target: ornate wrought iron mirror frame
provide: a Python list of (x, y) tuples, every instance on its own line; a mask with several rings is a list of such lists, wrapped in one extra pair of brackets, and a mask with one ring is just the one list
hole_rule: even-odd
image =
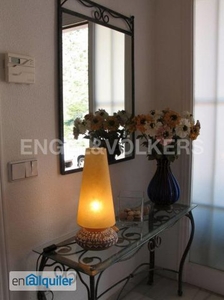
[[(65, 163), (64, 146), (64, 116), (63, 109), (64, 111), (63, 94), (63, 72), (62, 61), (63, 57), (62, 48), (62, 30), (63, 26), (62, 22), (62, 18), (63, 12), (77, 17), (83, 18), (88, 21), (101, 25), (120, 32), (131, 37), (131, 62), (130, 60), (131, 68), (131, 97), (130, 101), (131, 105), (131, 109), (130, 113), (134, 116), (134, 17), (127, 17), (115, 11), (89, 0), (58, 0), (58, 65), (59, 79), (58, 83), (59, 95), (59, 136), (61, 144), (60, 159), (60, 170), (62, 175), (76, 172), (84, 170), (82, 168), (70, 169), (66, 169)], [(128, 160), (133, 159), (135, 150), (134, 147), (134, 133), (131, 138), (133, 147), (133, 151), (129, 156), (119, 159), (111, 163), (117, 163)]]

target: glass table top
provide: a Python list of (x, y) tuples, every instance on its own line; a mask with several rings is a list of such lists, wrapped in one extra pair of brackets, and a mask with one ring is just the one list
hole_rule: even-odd
[(35, 252), (39, 254), (43, 254), (43, 249), (48, 246), (55, 244), (58, 248), (52, 252), (44, 253), (44, 256), (56, 262), (86, 274), (93, 276), (115, 263), (125, 260), (132, 256), (142, 246), (151, 239), (166, 229), (174, 225), (179, 220), (186, 215), (198, 205), (185, 205), (177, 203), (179, 204), (174, 204), (168, 208), (163, 208), (149, 207), (149, 213), (144, 216), (143, 222), (134, 222), (130, 226), (130, 222), (127, 226), (125, 223), (117, 222), (116, 225), (119, 229), (118, 236), (118, 242), (113, 246), (106, 250), (94, 251), (85, 250), (76, 244), (75, 237), (76, 232), (73, 232), (67, 235), (49, 242), (33, 250)]

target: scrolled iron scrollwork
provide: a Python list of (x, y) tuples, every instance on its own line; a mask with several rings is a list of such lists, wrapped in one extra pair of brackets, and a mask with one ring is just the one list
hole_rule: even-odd
[(74, 254), (78, 254), (81, 253), (81, 254), (86, 252), (87, 251), (83, 249), (76, 251), (73, 250), (72, 247), (73, 244), (75, 244), (77, 243), (73, 241), (69, 243), (64, 245), (62, 244), (63, 245), (58, 245), (58, 249), (54, 251), (58, 254), (60, 254), (64, 256), (69, 256)]
[(71, 252), (72, 249), (70, 245), (65, 245), (67, 246), (61, 246), (56, 252), (59, 254), (63, 254), (64, 255)]
[(155, 251), (155, 248), (158, 248), (161, 244), (162, 241), (161, 238), (162, 237), (156, 236), (155, 237), (149, 240), (148, 245), (148, 250), (151, 252)]
[(105, 10), (103, 10), (99, 8), (97, 8), (99, 9), (94, 11), (94, 15), (95, 19), (100, 20), (101, 20), (105, 23), (108, 23), (110, 19), (108, 15), (106, 14)]
[[(154, 227), (157, 227), (165, 223), (172, 217), (174, 217), (180, 213), (183, 209), (183, 207), (175, 207), (170, 206), (170, 207), (159, 209), (155, 207), (154, 209), (153, 222)], [(175, 223), (172, 225), (173, 226)]]
[(107, 11), (108, 9), (100, 7), (102, 6), (97, 6), (97, 5), (92, 3), (88, 1), (88, 2), (84, 0), (77, 0), (85, 6), (91, 8), (95, 8), (95, 11), (93, 13), (94, 18), (97, 20), (101, 21), (105, 23), (108, 23), (110, 19), (108, 15), (108, 11)]
[(120, 235), (118, 241), (115, 246), (118, 247), (125, 247), (133, 241), (138, 240), (141, 238), (141, 233), (139, 232), (131, 232), (129, 231), (129, 227), (124, 227), (119, 230), (120, 231)]
[(102, 259), (98, 256), (89, 256), (83, 257), (87, 251), (84, 252), (80, 255), (78, 259), (79, 263), (86, 264), (86, 265), (95, 262), (93, 261), (97, 261), (97, 263), (103, 262), (102, 261)]
[(55, 273), (59, 272), (60, 273), (66, 271), (66, 269), (64, 265), (62, 264), (58, 264), (54, 267), (54, 271)]
[[(130, 241), (137, 240), (141, 237), (141, 233), (137, 232), (129, 232), (123, 231), (122, 233), (122, 237), (126, 240)], [(127, 227), (126, 229), (128, 229)]]
[[(93, 8), (92, 17), (97, 21), (101, 22), (106, 25), (110, 23), (110, 16), (114, 18), (123, 20), (126, 24), (130, 33), (133, 33), (133, 17), (127, 17), (108, 8), (94, 2), (90, 0), (76, 0), (84, 6), (88, 8)], [(65, 0), (61, 2), (61, 7), (65, 4), (68, 0)]]
[(93, 13), (94, 18), (99, 21), (101, 21), (106, 24), (108, 24), (110, 20), (110, 17), (108, 16), (112, 16), (114, 18), (119, 18), (124, 20), (128, 26), (131, 32), (132, 30), (133, 32), (133, 25), (131, 19), (124, 16), (115, 12), (112, 10), (97, 4), (91, 1), (87, 0), (77, 0), (85, 6), (91, 8), (95, 8), (95, 10)]

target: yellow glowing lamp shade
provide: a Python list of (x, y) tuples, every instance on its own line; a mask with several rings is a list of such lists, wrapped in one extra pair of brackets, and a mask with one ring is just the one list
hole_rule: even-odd
[(111, 186), (109, 170), (107, 157), (107, 153), (105, 148), (87, 148), (85, 155), (85, 160), (82, 179), (79, 202), (77, 218), (77, 222), (79, 226), (90, 229), (102, 229), (110, 227), (115, 224), (115, 217), (113, 200)]

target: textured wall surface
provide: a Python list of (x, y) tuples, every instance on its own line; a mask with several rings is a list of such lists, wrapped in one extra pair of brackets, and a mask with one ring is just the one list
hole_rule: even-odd
[[(31, 250), (53, 238), (72, 232), (76, 227), (76, 213), (81, 177), (81, 173), (62, 176), (59, 171), (59, 157), (49, 152), (45, 155), (40, 151), (35, 155), (20, 155), (21, 139), (38, 139), (42, 145), (45, 139), (49, 142), (58, 137), (57, 96), (57, 79), (56, 26), (57, 22), (56, 13), (56, 0), (31, 0), (1, 0), (0, 7), (0, 79), (1, 123), (1, 170), (2, 196), (6, 243), (8, 271), (13, 270), (34, 270), (37, 256)], [(173, 6), (167, 11), (166, 3), (171, 1), (139, 0), (100, 0), (96, 2), (127, 15), (135, 15), (135, 85), (136, 113), (143, 113), (160, 105), (172, 106), (181, 100), (181, 83), (179, 79), (181, 75), (179, 39), (181, 34), (179, 27), (181, 20), (178, 10), (181, 6), (174, 7), (180, 0), (172, 1)], [(150, 178), (156, 168), (153, 162), (148, 163), (144, 155), (139, 155), (133, 160), (110, 166), (110, 170), (115, 203), (118, 192), (123, 189), (146, 190)], [(9, 52), (25, 54), (35, 57), (36, 63), (36, 83), (31, 85), (19, 84), (9, 84), (4, 81), (3, 58), (5, 52)], [(32, 157), (37, 157), (39, 168), (39, 176), (11, 183), (8, 181), (7, 162), (24, 159)], [(114, 266), (113, 270), (118, 277), (126, 274), (127, 270), (132, 270), (137, 263), (137, 259), (133, 259), (129, 262)], [(35, 293), (10, 292), (10, 300), (35, 299)], [(86, 292), (79, 283), (75, 299), (86, 299)], [(102, 281), (105, 286), (114, 281), (109, 271)], [(74, 299), (74, 295), (68, 293), (58, 294), (56, 299)], [(143, 249), (139, 259), (146, 256), (146, 249)], [(167, 27), (171, 18), (174, 26)]]

